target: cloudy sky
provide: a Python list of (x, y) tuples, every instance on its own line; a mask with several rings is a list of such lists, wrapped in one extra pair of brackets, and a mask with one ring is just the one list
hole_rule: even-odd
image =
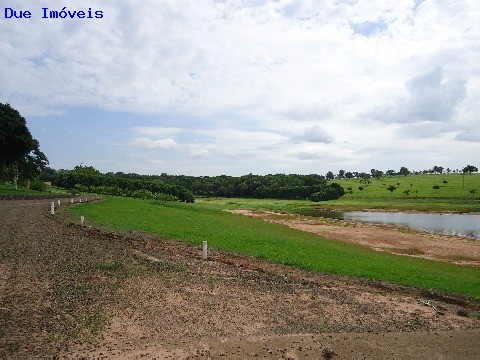
[[(230, 175), (280, 173), (324, 173), (341, 169), (349, 171), (397, 170), (403, 165), (412, 170), (428, 169), (436, 165), (457, 169), (469, 164), (480, 166), (480, 7), (477, 0), (107, 0), (11, 0), (0, 5), (0, 102), (10, 104), (25, 117), (33, 136), (38, 139), (53, 168), (71, 168), (81, 163), (93, 166), (104, 172), (119, 171), (147, 174)], [(103, 11), (103, 18), (45, 19), (43, 9), (60, 11), (65, 7), (66, 11)], [(32, 12), (31, 19), (8, 18), (5, 7)]]

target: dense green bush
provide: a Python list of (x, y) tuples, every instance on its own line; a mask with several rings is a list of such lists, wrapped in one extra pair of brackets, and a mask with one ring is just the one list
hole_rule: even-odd
[(44, 182), (40, 181), (34, 181), (30, 184), (30, 188), (33, 190), (40, 192), (46, 192), (47, 190), (47, 186)]
[(154, 199), (154, 195), (151, 191), (143, 189), (139, 190), (137, 190), (133, 192), (132, 197), (137, 198), (144, 199)]
[[(112, 175), (106, 175), (99, 173), (82, 173), (75, 170), (61, 173), (57, 176), (56, 185), (64, 188), (68, 190), (74, 190), (80, 192), (94, 192), (122, 196), (134, 196), (136, 192), (144, 190), (152, 194), (162, 194), (167, 195), (169, 199), (173, 198), (183, 202), (194, 203), (194, 198), (193, 193), (182, 186), (176, 185), (163, 184), (158, 182), (150, 181), (128, 179)], [(139, 193), (143, 196), (148, 193)]]
[(331, 185), (326, 186), (319, 191), (311, 195), (310, 199), (315, 202), (333, 200), (338, 199), (345, 194), (343, 187), (336, 183), (329, 184)]

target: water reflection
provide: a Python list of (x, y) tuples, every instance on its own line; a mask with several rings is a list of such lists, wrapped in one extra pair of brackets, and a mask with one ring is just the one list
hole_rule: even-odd
[(480, 240), (480, 215), (444, 214), (401, 213), (399, 212), (367, 212), (361, 211), (343, 212), (314, 210), (300, 212), (304, 215), (329, 218), (342, 219), (379, 224), (394, 225), (403, 226), (411, 228), (440, 234), (464, 236), (471, 237)]

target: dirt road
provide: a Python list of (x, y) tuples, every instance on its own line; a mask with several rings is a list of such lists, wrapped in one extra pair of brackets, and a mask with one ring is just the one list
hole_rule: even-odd
[(0, 357), (50, 356), (167, 357), (254, 357), (289, 358), (320, 357), (332, 350), (337, 358), (365, 357), (426, 358), (480, 358), (478, 302), (455, 298), (441, 300), (428, 293), (386, 284), (370, 284), (365, 281), (298, 270), (246, 257), (214, 251), (208, 261), (202, 261), (200, 248), (144, 234), (123, 234), (109, 233), (65, 222), (61, 215), (49, 215), (49, 201), (0, 201)]

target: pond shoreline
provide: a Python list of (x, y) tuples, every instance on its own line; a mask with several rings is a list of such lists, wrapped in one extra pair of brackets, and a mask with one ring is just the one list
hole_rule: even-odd
[(480, 267), (480, 241), (467, 237), (437, 234), (419, 230), (398, 226), (371, 224), (358, 221), (337, 219), (317, 218), (291, 213), (262, 210), (237, 209), (227, 211), (274, 223), (281, 224), (297, 230), (313, 233), (326, 238), (358, 244), (376, 251), (381, 251), (399, 255), (416, 257), (476, 267)]
[(312, 207), (311, 211), (325, 211), (338, 212), (340, 213), (357, 211), (368, 212), (385, 212), (394, 213), (429, 214), (448, 215), (452, 214), (459, 215), (480, 215), (480, 212), (470, 212), (448, 211), (438, 211), (428, 210), (424, 211), (420, 210), (410, 210), (388, 209), (371, 209), (373, 208), (357, 209), (354, 210), (350, 209), (324, 208), (315, 208), (317, 207), (313, 208)]

